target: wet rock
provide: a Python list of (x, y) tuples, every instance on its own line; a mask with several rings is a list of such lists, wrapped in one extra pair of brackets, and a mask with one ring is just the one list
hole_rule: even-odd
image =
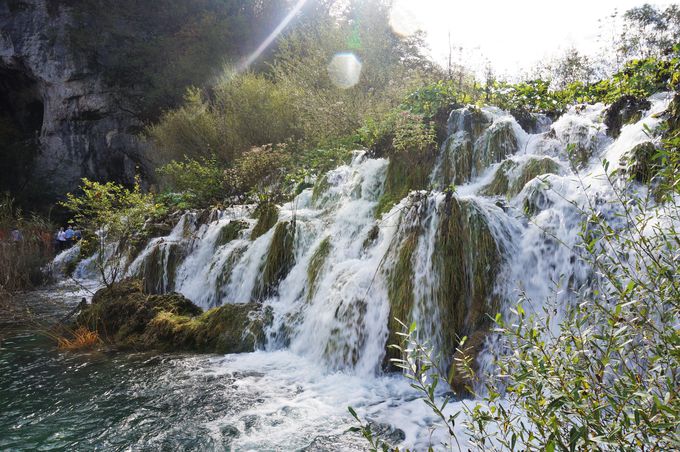
[(532, 217), (545, 210), (553, 206), (553, 202), (547, 193), (550, 188), (549, 182), (548, 180), (547, 184), (540, 180), (536, 179), (527, 184), (526, 195), (523, 201), (523, 208), (524, 212), (527, 216)]
[(643, 113), (651, 107), (650, 101), (646, 99), (637, 97), (630, 95), (623, 95), (608, 108), (605, 114), (604, 122), (607, 127), (607, 134), (613, 138), (617, 138), (620, 134), (623, 125), (634, 123), (638, 121), (642, 118)]
[(626, 172), (636, 181), (644, 184), (648, 184), (659, 170), (662, 164), (661, 160), (657, 155), (658, 151), (654, 143), (649, 141), (638, 144), (630, 151), (626, 155), (620, 163), (626, 168)]
[(548, 157), (535, 157), (519, 163), (511, 160), (504, 161), (495, 173), (494, 178), (491, 183), (481, 190), (483, 194), (489, 196), (504, 196), (511, 198), (521, 192), (525, 185), (536, 177), (547, 174), (559, 174), (560, 168), (559, 163)]
[(522, 109), (515, 109), (508, 111), (515, 119), (525, 132), (530, 133), (538, 133), (537, 129), (538, 123), (537, 118), (533, 114), (526, 110)]
[(537, 134), (546, 132), (549, 128), (551, 120), (547, 115), (543, 114), (529, 112), (528, 110), (520, 109), (515, 109), (508, 111), (515, 119), (522, 129), (529, 134)]
[(152, 295), (144, 292), (141, 281), (135, 280), (125, 280), (110, 287), (102, 289), (96, 293), (90, 306), (82, 312), (76, 320), (76, 324), (97, 331), (104, 340), (118, 347), (144, 350), (153, 349), (165, 351), (190, 351), (216, 353), (234, 353), (252, 351), (264, 338), (264, 325), (271, 321), (271, 313), (262, 311), (258, 304), (229, 304), (204, 312), (181, 294)]
[(279, 214), (279, 208), (273, 203), (268, 202), (258, 205), (254, 213), (257, 220), (258, 220), (251, 234), (251, 240), (255, 240), (270, 230), (277, 223)]

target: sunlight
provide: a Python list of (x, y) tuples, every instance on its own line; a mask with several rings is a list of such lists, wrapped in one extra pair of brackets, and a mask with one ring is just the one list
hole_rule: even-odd
[(267, 48), (280, 34), (295, 16), (302, 8), (306, 4), (307, 0), (299, 0), (282, 21), (253, 53), (240, 64), (237, 70), (239, 73), (248, 69), (253, 62), (257, 60), (260, 56)]
[[(449, 54), (449, 37), (454, 48), (463, 47), (465, 64), (483, 71), (484, 67), (489, 64), (499, 73), (510, 76), (515, 76), (539, 62), (573, 46), (590, 55), (597, 54), (601, 43), (611, 41), (613, 32), (607, 21), (616, 9), (621, 15), (625, 10), (644, 2), (637, 0), (602, 0), (595, 2), (587, 0), (574, 0), (570, 2), (562, 2), (535, 0), (464, 2), (449, 0), (398, 0), (397, 4), (403, 11), (408, 9), (413, 16), (410, 20), (418, 24), (424, 24), (421, 28), (426, 34), (425, 38), (433, 58), (441, 64), (446, 65)], [(653, 4), (666, 4), (670, 2), (648, 1)]]
[(398, 0), (393, 3), (389, 19), (389, 23), (394, 32), (399, 35), (404, 37), (413, 35), (418, 31), (424, 29), (419, 19), (414, 2), (406, 0)]
[(362, 65), (358, 58), (353, 53), (339, 53), (334, 56), (327, 68), (329, 76), (334, 85), (342, 89), (347, 89), (353, 87), (358, 83), (361, 73)]

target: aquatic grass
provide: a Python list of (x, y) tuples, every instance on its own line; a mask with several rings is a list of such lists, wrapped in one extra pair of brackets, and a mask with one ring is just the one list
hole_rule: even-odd
[(57, 337), (57, 345), (60, 350), (64, 350), (73, 351), (91, 349), (104, 343), (97, 332), (90, 330), (86, 327), (80, 326), (72, 332), (72, 338), (64, 337)]

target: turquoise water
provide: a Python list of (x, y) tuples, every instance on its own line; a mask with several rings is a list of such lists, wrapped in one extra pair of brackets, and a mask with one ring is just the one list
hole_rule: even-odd
[[(354, 406), (363, 418), (370, 420), (397, 443), (406, 440), (408, 445), (419, 450), (431, 440), (428, 426), (434, 421), (405, 379), (395, 375), (367, 376), (335, 371), (287, 350), (274, 350), (234, 355), (216, 355), (133, 353), (116, 351), (64, 352), (58, 350), (50, 339), (35, 333), (35, 327), (8, 323), (0, 317), (0, 450), (133, 450), (338, 451), (359, 451), (367, 449), (367, 444), (358, 434), (347, 431), (357, 423), (348, 415), (347, 406)], [(60, 318), (78, 302), (79, 297), (45, 291), (27, 301), (42, 318)]]
[(212, 378), (191, 371), (206, 365), (208, 358), (192, 356), (153, 356), (146, 354), (101, 353), (81, 354), (59, 353), (49, 341), (35, 335), (23, 334), (5, 340), (0, 351), (0, 398), (3, 406), (0, 418), (0, 449), (77, 450), (139, 448), (174, 450), (197, 449), (220, 449), (228, 447), (237, 430), (225, 426), (218, 438), (206, 430), (204, 424), (253, 403), (242, 396), (232, 397), (233, 377)]

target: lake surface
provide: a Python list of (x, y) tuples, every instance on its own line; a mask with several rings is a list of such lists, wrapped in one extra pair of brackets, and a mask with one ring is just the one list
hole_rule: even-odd
[[(351, 405), (397, 439), (412, 444), (423, 444), (428, 438), (427, 424), (430, 420), (423, 404), (401, 376), (380, 376), (369, 378), (327, 370), (289, 351), (260, 351), (248, 354), (220, 356), (214, 355), (133, 353), (105, 351), (77, 353), (59, 351), (52, 340), (36, 332), (36, 325), (15, 325), (9, 330), (5, 321), (0, 350), (0, 450), (341, 450), (366, 450), (368, 444), (356, 434), (346, 431), (355, 424), (346, 409)], [(58, 291), (31, 293), (25, 301), (44, 316), (59, 317), (76, 305), (80, 296)]]

